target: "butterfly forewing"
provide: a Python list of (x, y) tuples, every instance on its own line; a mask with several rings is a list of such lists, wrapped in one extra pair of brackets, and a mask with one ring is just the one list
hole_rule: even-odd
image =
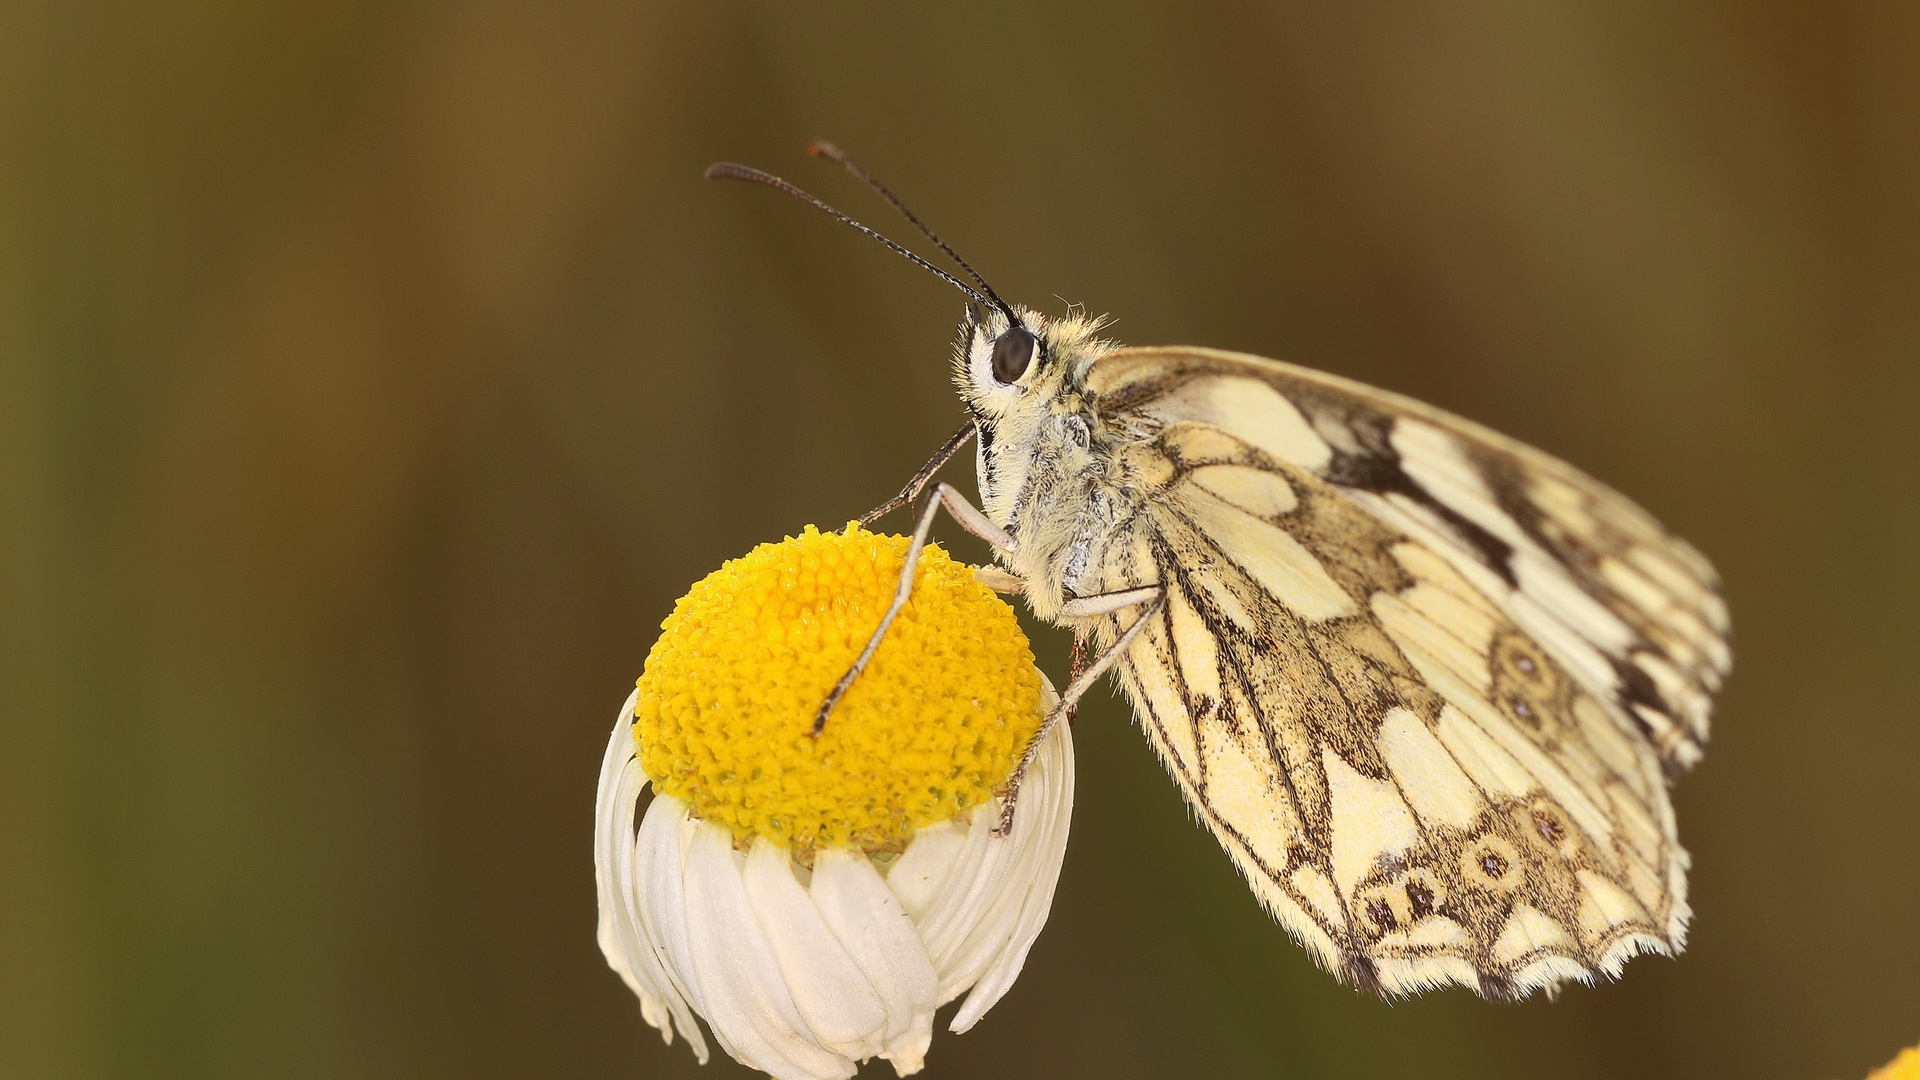
[[(1277, 362), (1199, 349), (1120, 349), (1093, 363), (1085, 384), (1094, 412), (1128, 439), (1105, 470), (1138, 509), (1097, 538), (1077, 585), (1082, 593), (1161, 583), (1169, 595), (1122, 665), (1122, 680), (1157, 751), (1269, 909), (1325, 963), (1358, 981), (1401, 993), (1456, 981), (1497, 997), (1617, 970), (1636, 951), (1676, 951), (1686, 928), (1685, 854), (1677, 842), (1663, 771), (1698, 757), (1710, 699), (1728, 667), (1725, 613), (1710, 566), (1625, 499), (1549, 456), (1411, 400)], [(1091, 628), (1103, 646), (1139, 613), (1122, 610)]]
[(1692, 764), (1705, 740), (1712, 699), (1730, 667), (1728, 619), (1717, 576), (1704, 558), (1624, 497), (1550, 455), (1424, 403), (1316, 371), (1251, 356), (1196, 348), (1133, 348), (1112, 351), (1093, 366), (1088, 384), (1106, 408), (1160, 420), (1193, 419), (1245, 438), (1272, 456), (1314, 472), (1339, 488), (1365, 510), (1421, 537), (1522, 622), (1545, 638), (1561, 638), (1562, 659), (1600, 696), (1610, 699), (1645, 728), (1670, 769)]

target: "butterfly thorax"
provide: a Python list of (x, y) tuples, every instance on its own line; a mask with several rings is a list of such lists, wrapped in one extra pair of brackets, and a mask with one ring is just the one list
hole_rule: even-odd
[(1104, 320), (1075, 316), (1053, 322), (1025, 309), (1016, 309), (1024, 326), (1038, 338), (1039, 348), (1030, 369), (1013, 383), (1002, 383), (992, 375), (988, 350), (1010, 323), (996, 311), (962, 324), (955, 373), (979, 426), (977, 467), (982, 506), (988, 516), (1015, 538), (1019, 550), (1001, 561), (1028, 582), (1028, 598), (1037, 615), (1056, 620), (1064, 600), (1101, 589), (1089, 574), (1102, 540), (1141, 512), (1141, 499), (1116, 464), (1127, 460), (1126, 449), (1142, 437), (1103, 412), (1097, 397), (1086, 388), (1086, 375), (1096, 361), (1118, 346), (1094, 337)]

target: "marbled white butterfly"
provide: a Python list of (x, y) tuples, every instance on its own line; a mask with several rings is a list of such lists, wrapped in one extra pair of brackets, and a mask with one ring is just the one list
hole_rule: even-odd
[[(1399, 994), (1457, 982), (1496, 999), (1617, 973), (1636, 952), (1677, 953), (1688, 925), (1687, 854), (1679, 845), (1666, 783), (1701, 756), (1713, 696), (1731, 668), (1727, 612), (1712, 565), (1623, 496), (1554, 457), (1421, 402), (1335, 376), (1255, 356), (1191, 347), (1123, 348), (1097, 337), (1102, 321), (1073, 314), (1056, 320), (1008, 303), (875, 180), (834, 147), (816, 142), (810, 152), (841, 163), (882, 194), (973, 279), (967, 284), (771, 175), (722, 163), (707, 175), (765, 183), (806, 199), (968, 292), (953, 373), (971, 418), (900, 494), (866, 519), (913, 500), (967, 440), (976, 439), (980, 510), (940, 483), (919, 518), (916, 552), (939, 506), (993, 545), (1004, 570), (981, 573), (1004, 591), (1023, 593), (1038, 616), (1070, 628), (1096, 659), (1071, 684), (1049, 726), (1112, 667), (1155, 750), (1268, 910), (1329, 969), (1360, 985)], [(820, 709), (820, 725), (862, 666), (857, 663)], [(908, 597), (911, 559), (894, 610)]]

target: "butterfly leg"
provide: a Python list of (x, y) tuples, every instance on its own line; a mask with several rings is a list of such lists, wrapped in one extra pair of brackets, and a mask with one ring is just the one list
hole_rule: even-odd
[(896, 496), (865, 514), (858, 521), (863, 526), (870, 526), (874, 521), (895, 509), (909, 504), (918, 497), (932, 476), (940, 469), (977, 433), (976, 423), (970, 421), (947, 440), (917, 472), (904, 488)]
[(1074, 678), (1034, 735), (1010, 777), (1001, 818), (993, 833), (998, 837), (1010, 833), (1020, 784), (1046, 737), (1059, 721), (1073, 712), (1078, 702), (1099, 678), (1120, 659), (1165, 605), (1166, 591), (1163, 586), (1154, 585), (1074, 599), (1068, 603), (1068, 610), (1077, 604), (1083, 607), (1074, 614), (1087, 615), (1105, 614), (1131, 606), (1146, 605), (1139, 615), (1106, 651)]
[(998, 593), (1009, 595), (1020, 595), (1025, 592), (1026, 582), (1016, 575), (990, 567), (975, 567), (973, 571), (974, 580)]
[(893, 621), (910, 598), (919, 556), (926, 543), (936, 513), (944, 506), (952, 517), (968, 530), (1010, 555), (1015, 549), (1014, 540), (971, 504), (955, 489), (944, 483), (934, 484), (934, 494), (920, 514), (900, 572), (894, 597), (880, 623), (855, 661), (835, 685), (818, 711), (810, 734), (816, 737), (821, 733), (830, 714), (870, 661)]
[(1017, 545), (1015, 539), (992, 522), (983, 512), (976, 508), (956, 489), (942, 481), (934, 485), (936, 499), (963, 528), (1007, 555), (1017, 554)]
[[(1069, 681), (1077, 678), (1085, 666), (1087, 658), (1087, 645), (1086, 638), (1076, 633), (1070, 650), (1069, 663)], [(1077, 701), (1074, 706), (1068, 710), (1063, 721), (1070, 725), (1076, 720), (1077, 710)]]

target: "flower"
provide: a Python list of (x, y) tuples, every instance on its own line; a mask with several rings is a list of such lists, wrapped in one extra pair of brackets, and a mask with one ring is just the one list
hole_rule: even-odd
[[(706, 1061), (697, 1013), (732, 1057), (784, 1080), (851, 1077), (858, 1061), (886, 1057), (903, 1077), (922, 1068), (935, 1008), (972, 989), (949, 1027), (965, 1032), (1010, 988), (1047, 916), (1065, 849), (1072, 804), (1074, 757), (1066, 724), (1054, 725), (1020, 783), (1011, 831), (997, 837), (1008, 778), (1058, 697), (1037, 669), (1010, 607), (935, 546), (922, 550), (911, 598), (817, 737), (811, 734), (816, 711), (872, 634), (894, 593), (908, 540), (849, 527), (844, 535), (807, 531), (729, 562), (679, 600), (615, 724), (600, 774), (595, 843), (601, 949), (669, 1044), (676, 1028)], [(636, 829), (638, 803), (649, 784), (655, 793)]]

